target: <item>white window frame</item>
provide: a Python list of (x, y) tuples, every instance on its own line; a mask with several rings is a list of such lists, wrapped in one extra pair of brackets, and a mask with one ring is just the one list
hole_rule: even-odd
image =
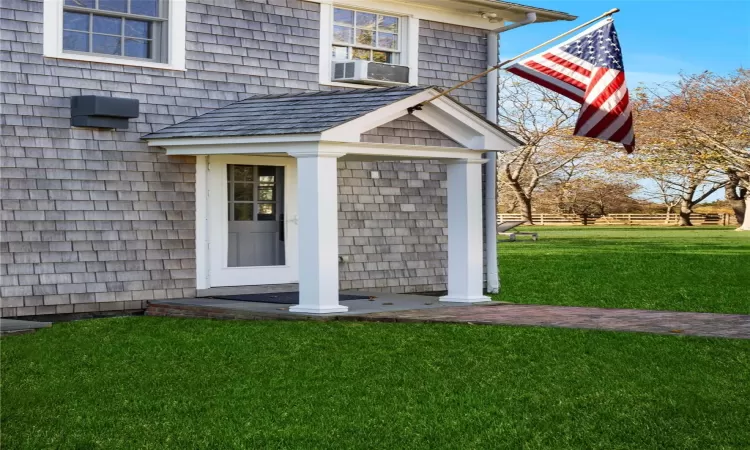
[(399, 17), (401, 23), (399, 37), (399, 49), (400, 65), (409, 67), (409, 85), (418, 85), (418, 65), (419, 57), (418, 53), (419, 39), (419, 19), (411, 15), (406, 15), (387, 11), (364, 9), (355, 5), (350, 5), (343, 3), (320, 3), (320, 48), (319, 83), (322, 85), (351, 88), (374, 88), (379, 86), (337, 82), (332, 81), (332, 75), (333, 19), (334, 7), (375, 13)]
[(45, 57), (63, 59), (143, 67), (162, 69), (186, 71), (186, 0), (169, 0), (167, 19), (168, 36), (167, 49), (168, 62), (161, 62), (89, 53), (64, 52), (63, 47), (63, 14), (64, 0), (45, 0), (43, 14), (43, 52)]

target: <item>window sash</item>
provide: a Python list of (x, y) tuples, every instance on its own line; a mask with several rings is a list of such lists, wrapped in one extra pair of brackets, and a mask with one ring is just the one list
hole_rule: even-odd
[[(60, 29), (62, 39), (65, 32), (79, 33), (87, 36), (88, 51), (65, 49), (63, 43), (63, 52), (71, 54), (98, 55), (140, 61), (168, 62), (168, 0), (161, 0), (157, 1), (158, 17), (145, 15), (99, 9), (98, 0), (95, 4), (95, 8), (67, 5), (61, 0), (63, 4), (61, 20), (63, 23)], [(94, 32), (93, 28), (94, 16), (108, 17), (121, 19), (120, 34), (114, 34)], [(93, 51), (94, 39), (97, 36), (119, 37), (120, 54), (98, 52)], [(125, 20), (135, 20), (148, 22), (151, 29), (151, 33), (149, 39), (125, 35)], [(88, 30), (82, 30), (66, 29), (64, 25), (65, 12), (88, 14)], [(126, 55), (126, 43), (129, 40), (147, 43), (150, 53), (150, 57), (143, 57)], [(129, 0), (127, 4), (129, 10), (132, 5)]]
[[(333, 47), (343, 47), (347, 48), (347, 56), (350, 60), (354, 49), (370, 50), (370, 61), (373, 61), (373, 52), (380, 52), (389, 54), (391, 60), (390, 64), (399, 64), (401, 50), (403, 46), (403, 18), (380, 13), (344, 8), (333, 7), (332, 10), (332, 17), (330, 30), (331, 38), (331, 54), (333, 60), (338, 60), (333, 54)], [(377, 19), (384, 16), (397, 18), (398, 22), (396, 31), (385, 30), (383, 33), (395, 35), (397, 42), (396, 48), (384, 47), (377, 45), (380, 31), (380, 21)], [(357, 13), (370, 14), (376, 15), (375, 26), (371, 29), (357, 26)], [(361, 44), (356, 41), (356, 36), (357, 30), (367, 30), (373, 32), (375, 46), (371, 45)], [(351, 30), (352, 38), (353, 42), (345, 42), (337, 40), (334, 31), (337, 26), (346, 28)], [(348, 24), (340, 22), (336, 22), (335, 17), (336, 10), (353, 12), (352, 24)]]

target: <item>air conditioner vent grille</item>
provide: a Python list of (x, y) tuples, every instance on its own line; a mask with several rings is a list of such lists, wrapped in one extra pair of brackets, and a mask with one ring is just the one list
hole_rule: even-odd
[(409, 67), (359, 60), (354, 61), (346, 61), (334, 62), (332, 66), (332, 81), (340, 81), (354, 83), (382, 85), (405, 85), (409, 84)]

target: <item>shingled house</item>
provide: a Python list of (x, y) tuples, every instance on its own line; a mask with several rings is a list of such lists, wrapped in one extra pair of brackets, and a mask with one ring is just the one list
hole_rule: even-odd
[(396, 292), (449, 291), (444, 300), (468, 302), (484, 300), (483, 291), (498, 287), (494, 249), (494, 189), (483, 190), (483, 181), (494, 182), (493, 152), (514, 148), (519, 142), (493, 124), (497, 94), (495, 74), (431, 102), (440, 91), (496, 63), (499, 27), (535, 12), (537, 22), (574, 19), (566, 14), (491, 0), (330, 1), (270, 0), (6, 0), (2, 2), (2, 138), (0, 269), (3, 316), (24, 316), (143, 308), (152, 299), (195, 297), (225, 286), (299, 286), (301, 303), (291, 309), (313, 313), (340, 311), (338, 289), (363, 289)]

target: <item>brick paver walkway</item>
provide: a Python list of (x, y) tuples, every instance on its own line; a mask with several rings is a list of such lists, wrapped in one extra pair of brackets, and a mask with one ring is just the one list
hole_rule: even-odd
[(750, 339), (750, 315), (739, 315), (704, 313), (577, 307), (500, 304), (500, 305), (450, 307), (434, 309), (399, 311), (377, 313), (355, 316), (340, 316), (339, 319), (355, 318), (361, 320), (386, 321), (468, 323), (480, 324), (545, 326), (668, 334), (679, 334), (699, 336)]

